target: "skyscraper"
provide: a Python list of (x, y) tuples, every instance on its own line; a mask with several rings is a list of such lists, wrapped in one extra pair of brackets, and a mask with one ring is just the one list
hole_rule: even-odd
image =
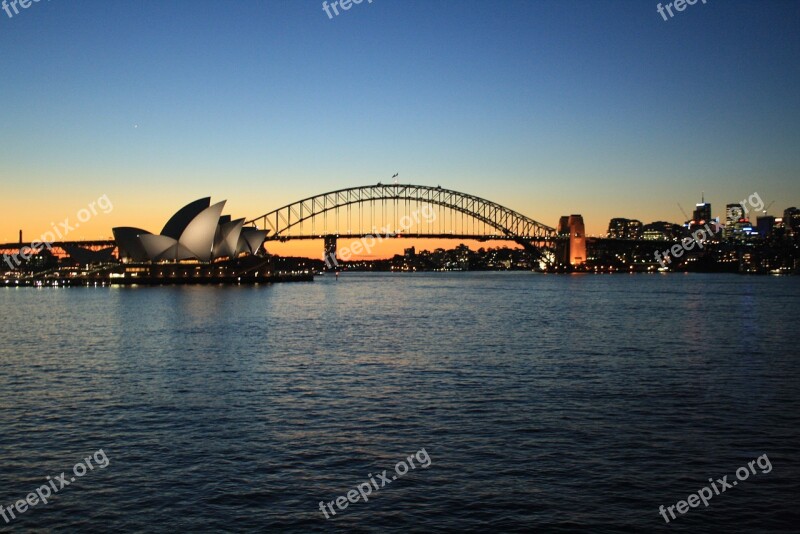
[(700, 203), (696, 204), (696, 207), (693, 213), (693, 222), (698, 225), (702, 225), (707, 223), (712, 219), (711, 204), (704, 201), (704, 194)]
[(745, 217), (744, 209), (741, 204), (735, 203), (726, 205), (726, 215), (724, 231), (724, 238), (729, 239), (733, 238), (736, 225), (739, 221)]
[(691, 221), (687, 221), (686, 226), (690, 231), (694, 231), (712, 222), (711, 204), (704, 201), (704, 194), (700, 203), (696, 204), (696, 208), (693, 212)]
[(760, 236), (760, 237), (764, 238), (768, 237), (772, 234), (775, 223), (776, 217), (768, 215), (757, 216), (757, 230)]
[(726, 226), (733, 226), (739, 219), (744, 217), (744, 210), (742, 206), (737, 203), (732, 204), (728, 204), (726, 207)]
[(790, 207), (785, 210), (783, 220), (786, 232), (789, 235), (794, 235), (800, 232), (800, 209), (794, 207)]

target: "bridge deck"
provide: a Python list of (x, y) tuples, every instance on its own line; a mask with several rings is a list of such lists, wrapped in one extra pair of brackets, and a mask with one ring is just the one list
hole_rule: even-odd
[(372, 237), (379, 239), (393, 239), (397, 238), (408, 239), (451, 239), (485, 241), (492, 240), (507, 240), (511, 241), (519, 239), (525, 239), (533, 241), (555, 241), (557, 237), (525, 236), (521, 237), (492, 234), (487, 235), (477, 234), (428, 233), (384, 234), (361, 233), (329, 234), (331, 235), (319, 234), (309, 235), (271, 236), (267, 237), (267, 241), (314, 240), (320, 240), (329, 237), (335, 237), (338, 239), (358, 239)]

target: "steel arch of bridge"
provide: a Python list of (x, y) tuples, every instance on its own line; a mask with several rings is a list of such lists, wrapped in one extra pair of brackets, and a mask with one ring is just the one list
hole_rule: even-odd
[(404, 200), (441, 206), (465, 214), (498, 230), (504, 237), (517, 240), (544, 241), (554, 239), (556, 235), (556, 230), (504, 206), (476, 196), (444, 188), (420, 185), (402, 184), (380, 184), (343, 189), (314, 196), (292, 203), (250, 220), (246, 224), (254, 224), (268, 231), (268, 240), (287, 240), (297, 236), (293, 236), (289, 233), (294, 227), (306, 221), (340, 208), (373, 201), (394, 200)]

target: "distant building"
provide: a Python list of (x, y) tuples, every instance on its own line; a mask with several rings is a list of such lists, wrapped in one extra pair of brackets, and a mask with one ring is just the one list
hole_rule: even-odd
[(641, 221), (633, 219), (619, 218), (614, 218), (610, 220), (608, 231), (608, 238), (617, 239), (637, 239), (641, 238), (643, 225)]
[(685, 227), (691, 232), (703, 228), (708, 224), (712, 222), (712, 217), (711, 204), (706, 202), (705, 203), (704, 196), (701, 203), (696, 204), (695, 210), (693, 212), (691, 220), (685, 222)]
[(735, 227), (740, 220), (745, 218), (745, 214), (744, 209), (741, 204), (735, 203), (737, 204), (728, 204), (726, 207), (726, 213), (725, 224), (723, 232), (724, 239), (733, 239)]
[(734, 225), (732, 234), (729, 240), (745, 242), (754, 237), (758, 236), (758, 232), (752, 225), (749, 219), (745, 218), (740, 218)]
[(642, 239), (647, 240), (678, 240), (682, 238), (686, 235), (686, 229), (678, 224), (661, 221), (657, 221), (643, 226), (642, 231)]
[(712, 220), (711, 204), (707, 203), (704, 200), (700, 203), (696, 204), (696, 207), (693, 213), (693, 223), (701, 226)]
[(114, 262), (113, 253), (115, 247), (110, 247), (99, 250), (92, 250), (80, 247), (72, 244), (64, 243), (62, 246), (69, 256), (71, 261), (79, 265), (89, 265), (109, 263)]
[(757, 217), (757, 230), (760, 237), (766, 238), (772, 235), (775, 224), (776, 218), (773, 216), (766, 215)]
[(758, 234), (757, 230), (753, 227), (751, 222), (747, 217), (744, 207), (740, 204), (727, 204), (725, 222), (723, 229), (723, 238), (727, 241), (747, 241)]
[(744, 209), (741, 204), (736, 203), (732, 204), (728, 204), (726, 207), (726, 226), (735, 224), (740, 218), (744, 218), (745, 214)]
[(800, 209), (795, 207), (791, 207), (784, 210), (783, 222), (785, 230), (788, 235), (794, 235), (800, 233)]

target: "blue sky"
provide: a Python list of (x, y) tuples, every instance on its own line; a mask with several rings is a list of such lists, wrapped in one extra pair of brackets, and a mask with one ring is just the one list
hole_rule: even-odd
[(0, 241), (14, 240), (20, 226), (35, 233), (106, 193), (114, 202), (114, 213), (86, 226), (87, 237), (107, 237), (111, 226), (125, 224), (156, 228), (178, 207), (200, 196), (227, 198), (234, 213), (252, 217), (306, 196), (343, 187), (387, 181), (397, 171), (404, 182), (440, 185), (489, 198), (555, 227), (559, 214), (584, 213), (589, 232), (600, 233), (614, 216), (681, 221), (678, 201), (688, 210), (704, 190), (719, 216), (724, 203), (737, 201), (756, 191), (778, 211), (800, 203), (800, 2), (713, 0), (691, 6), (665, 23), (656, 11), (656, 1), (449, 1), (367, 0), (330, 20), (317, 0), (128, 2), (44, 0), (10, 18), (0, 10), (0, 180), (2, 184)]

